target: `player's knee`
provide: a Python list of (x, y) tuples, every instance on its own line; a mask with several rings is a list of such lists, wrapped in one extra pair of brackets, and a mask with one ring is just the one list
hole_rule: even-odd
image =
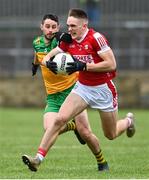
[(55, 122), (55, 125), (59, 127), (63, 127), (66, 123), (67, 122), (67, 118), (66, 117), (62, 115), (58, 115)]
[(81, 128), (80, 130), (79, 128), (79, 133), (84, 140), (86, 141), (90, 138), (91, 134), (92, 134), (90, 130), (86, 128)]
[(104, 133), (105, 137), (110, 140), (114, 140), (116, 137), (116, 133)]

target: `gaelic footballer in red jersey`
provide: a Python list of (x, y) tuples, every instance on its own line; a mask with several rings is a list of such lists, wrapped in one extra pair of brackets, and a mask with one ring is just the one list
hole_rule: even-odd
[[(105, 136), (110, 140), (114, 139), (121, 135), (122, 133), (126, 132), (127, 136), (131, 137), (135, 134), (134, 117), (133, 113), (127, 113), (125, 117), (119, 120), (118, 117), (118, 107), (117, 94), (116, 89), (112, 80), (115, 76), (116, 64), (116, 60), (112, 50), (109, 46), (107, 41), (105, 37), (101, 34), (93, 30), (88, 28), (88, 21), (87, 14), (83, 10), (79, 9), (71, 9), (68, 14), (67, 22), (68, 30), (73, 40), (72, 43), (68, 44), (62, 42), (58, 47), (54, 49), (44, 58), (43, 62), (44, 66), (48, 60), (52, 57), (61, 52), (68, 52), (75, 57), (79, 59), (70, 64), (67, 68), (70, 74), (76, 71), (79, 71), (79, 79), (71, 92), (67, 97), (62, 105), (56, 118), (56, 122), (51, 131), (49, 129), (50, 138), (49, 148), (54, 143), (56, 139), (60, 129), (71, 119), (88, 107), (95, 109), (99, 112), (100, 117), (103, 131)], [(108, 164), (102, 163), (105, 170)], [(100, 167), (97, 168), (100, 169)]]

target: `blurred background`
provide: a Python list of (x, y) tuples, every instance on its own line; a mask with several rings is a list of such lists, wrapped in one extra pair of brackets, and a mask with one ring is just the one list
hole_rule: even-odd
[(89, 26), (105, 35), (109, 41), (116, 57), (118, 68), (118, 76), (115, 80), (119, 95), (119, 106), (123, 108), (149, 108), (149, 30), (149, 0), (53, 0), (0, 0), (0, 8), (1, 6), (0, 15), (0, 107), (41, 107), (45, 105), (45, 96), (46, 96), (42, 79), (39, 71), (36, 77), (31, 77), (31, 65), (33, 58), (33, 53), (32, 42), (33, 38), (41, 33), (39, 28), (43, 15), (47, 13), (53, 13), (59, 16), (62, 30), (66, 30), (65, 21), (66, 23), (67, 13), (70, 8), (81, 8), (87, 11), (90, 21)]

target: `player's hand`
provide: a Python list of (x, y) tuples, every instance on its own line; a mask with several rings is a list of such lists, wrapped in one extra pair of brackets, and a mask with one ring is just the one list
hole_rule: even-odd
[(37, 64), (32, 63), (32, 76), (36, 75), (39, 65)]
[(68, 43), (72, 43), (72, 39), (70, 34), (63, 32), (59, 32), (55, 33), (56, 40), (57, 39), (60, 43), (62, 41)]
[(50, 69), (48, 70), (50, 70), (55, 74), (57, 74), (57, 66), (56, 62), (51, 61), (53, 60), (50, 60), (46, 61), (46, 67)]
[(84, 63), (80, 61), (75, 58), (74, 57), (74, 62), (67, 63), (66, 71), (69, 75), (77, 71), (82, 71), (86, 70), (86, 63)]

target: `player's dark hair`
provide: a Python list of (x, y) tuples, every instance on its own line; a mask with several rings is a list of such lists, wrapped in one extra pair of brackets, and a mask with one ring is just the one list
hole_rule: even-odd
[(59, 25), (59, 21), (57, 16), (53, 14), (48, 14), (44, 15), (44, 16), (42, 20), (42, 24), (44, 24), (44, 22), (46, 19), (50, 19), (58, 23)]
[(87, 21), (88, 17), (86, 13), (86, 12), (81, 9), (75, 9), (77, 8), (73, 9), (70, 9), (68, 15), (68, 16), (72, 16), (76, 18), (86, 19)]

